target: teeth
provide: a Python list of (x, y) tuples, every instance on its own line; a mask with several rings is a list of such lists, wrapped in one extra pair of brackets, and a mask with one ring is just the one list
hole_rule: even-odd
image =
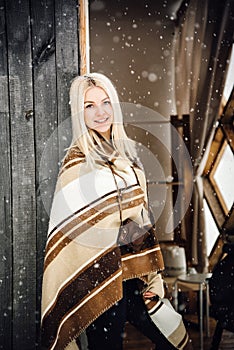
[(107, 121), (108, 118), (103, 118), (105, 119), (101, 119), (94, 121), (97, 123), (102, 123), (106, 121)]

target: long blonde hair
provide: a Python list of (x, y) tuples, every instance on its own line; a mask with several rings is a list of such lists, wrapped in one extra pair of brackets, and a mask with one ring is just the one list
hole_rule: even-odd
[[(132, 163), (137, 156), (134, 142), (128, 138), (124, 129), (123, 122), (123, 116), (118, 95), (116, 90), (109, 78), (100, 73), (90, 73), (86, 75), (76, 77), (71, 84), (70, 93), (70, 101), (72, 124), (72, 131), (73, 135), (71, 147), (78, 147), (81, 152), (85, 155), (87, 163), (94, 166), (95, 161), (101, 158), (102, 152), (105, 156), (105, 152), (101, 144), (101, 140), (95, 132), (87, 128), (84, 118), (84, 97), (87, 90), (92, 86), (101, 87), (107, 94), (111, 103), (113, 111), (113, 123), (111, 131), (111, 138), (113, 147), (121, 157), (131, 162)], [(97, 144), (99, 148), (97, 153)]]

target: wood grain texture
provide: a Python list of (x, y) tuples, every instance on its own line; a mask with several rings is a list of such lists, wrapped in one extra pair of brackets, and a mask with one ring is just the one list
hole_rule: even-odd
[(36, 227), (35, 194), (35, 180), (34, 134), (33, 119), (25, 120), (25, 113), (33, 108), (32, 76), (31, 65), (31, 42), (29, 2), (26, 0), (19, 2), (12, 1), (6, 2), (6, 6), (8, 52), (9, 84), (10, 113), (11, 133), (12, 183), (12, 215), (13, 235), (12, 244), (13, 260), (12, 264), (13, 278), (13, 307), (12, 330), (12, 348), (16, 350), (21, 349), (35, 349), (35, 309), (36, 287), (35, 281), (36, 271), (36, 241), (35, 237)]
[(0, 217), (2, 218), (0, 221), (0, 298), (0, 349), (10, 349), (13, 341), (9, 335), (12, 331), (12, 326), (11, 322), (12, 318), (12, 248), (11, 244), (12, 235), (11, 212), (11, 170), (10, 147), (10, 133), (9, 112), (8, 83), (8, 77), (7, 72), (8, 68), (7, 63), (7, 51), (5, 50), (7, 43), (5, 21), (5, 6), (4, 1), (0, 0), (0, 39), (1, 43), (0, 48), (0, 118), (1, 122), (0, 143), (1, 165), (0, 188)]
[(90, 47), (89, 38), (89, 5), (88, 0), (79, 0), (79, 36), (80, 58), (80, 72), (82, 75), (90, 72), (90, 64), (89, 45)]
[(60, 158), (64, 156), (64, 148), (70, 144), (71, 138), (71, 131), (65, 134), (62, 133), (67, 131), (67, 121), (70, 120), (69, 91), (72, 79), (78, 75), (78, 25), (77, 21), (78, 17), (78, 2), (74, 0), (61, 0), (55, 3), (56, 19), (55, 23), (56, 37), (56, 52), (57, 74), (57, 95), (58, 117), (58, 123), (62, 128), (62, 124), (65, 120), (66, 126), (64, 130), (61, 129), (62, 134), (59, 135), (59, 152)]
[[(37, 292), (36, 302), (37, 322), (37, 340), (40, 336), (40, 315), (41, 289), (44, 258), (44, 251), (47, 233), (49, 213), (52, 197), (58, 170), (58, 151), (56, 127), (57, 127), (57, 103), (56, 80), (56, 63), (54, 45), (55, 38), (54, 21), (54, 1), (50, 0), (45, 2), (31, 2), (32, 30), (33, 73), (34, 103), (35, 150), (36, 166), (35, 170), (36, 186), (36, 207), (37, 219), (36, 226), (37, 262), (36, 274)], [(49, 141), (52, 140), (52, 145)]]
[(60, 161), (64, 153), (64, 148), (68, 146), (70, 131), (65, 138), (60, 131), (58, 140), (58, 125), (70, 116), (69, 99), (69, 89), (72, 78), (78, 74), (79, 68), (78, 37), (78, 5), (75, 0), (63, 1), (48, 0), (47, 2), (24, 0), (17, 2), (13, 0), (6, 1), (0, 0), (0, 106), (1, 128), (0, 148), (1, 160), (0, 194), (1, 194), (0, 213), (3, 220), (0, 221), (0, 298), (1, 302), (0, 323), (0, 349), (31, 349), (40, 348), (40, 298), (45, 246), (50, 208)]

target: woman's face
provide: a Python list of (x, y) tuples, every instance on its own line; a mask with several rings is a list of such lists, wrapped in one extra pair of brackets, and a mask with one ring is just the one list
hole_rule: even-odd
[(107, 139), (110, 139), (110, 129), (113, 122), (113, 111), (109, 97), (103, 89), (95, 86), (88, 89), (85, 94), (84, 103), (84, 119), (87, 127), (96, 131), (100, 134)]

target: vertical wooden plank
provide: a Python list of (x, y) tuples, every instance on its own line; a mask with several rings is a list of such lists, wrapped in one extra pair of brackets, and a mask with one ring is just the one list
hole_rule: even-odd
[(0, 243), (0, 309), (0, 349), (11, 349), (12, 347), (11, 331), (12, 307), (12, 244), (11, 205), (11, 191), (10, 146), (9, 137), (10, 139), (9, 114), (8, 83), (7, 50), (5, 15), (5, 5), (3, 0), (0, 0), (0, 81), (0, 118), (1, 122), (0, 143), (1, 166), (0, 187)]
[(54, 22), (54, 0), (47, 0), (46, 2), (36, 1), (31, 1), (33, 62), (34, 109), (36, 164), (36, 180), (37, 196), (36, 200), (37, 222), (37, 316), (37, 342), (40, 343), (40, 321), (41, 291), (44, 257), (44, 252), (48, 227), (48, 218), (58, 170), (58, 155), (57, 134), (56, 130), (57, 126), (57, 103), (56, 80), (55, 39)]
[[(71, 133), (68, 129), (70, 128), (70, 122), (66, 119), (70, 119), (69, 100), (68, 92), (71, 79), (78, 74), (78, 57), (77, 4), (75, 0), (71, 1), (57, 1), (49, 0), (45, 2), (31, 2), (32, 26), (33, 66), (34, 79), (33, 83), (34, 89), (34, 98), (36, 165), (37, 207), (37, 284), (37, 307), (38, 321), (40, 318), (40, 305), (42, 274), (43, 270), (44, 251), (48, 226), (48, 219), (56, 180), (58, 171), (59, 161), (64, 155), (64, 148), (69, 145)], [(39, 322), (38, 322), (37, 337), (39, 340)]]
[(88, 0), (79, 0), (79, 38), (80, 60), (80, 72), (82, 75), (90, 72), (90, 50), (89, 29), (89, 7)]
[[(78, 0), (61, 0), (55, 2), (56, 47), (57, 76), (58, 111), (58, 126), (64, 121), (70, 119), (69, 92), (71, 81), (78, 73), (78, 23)], [(64, 154), (65, 143), (59, 136), (59, 145), (60, 155)], [(67, 142), (69, 144), (68, 139)]]
[(6, 2), (7, 15), (8, 43), (8, 60), (10, 80), (10, 105), (11, 139), (12, 179), (12, 214), (13, 236), (13, 315), (12, 326), (13, 342), (12, 347), (14, 350), (31, 349), (35, 349), (35, 328), (36, 270), (36, 225), (35, 202), (35, 183), (34, 179), (35, 175), (34, 144), (33, 118), (31, 112), (27, 112), (33, 110), (31, 55), (31, 44), (30, 21), (29, 4), (28, 0), (17, 1), (11, 0)]

